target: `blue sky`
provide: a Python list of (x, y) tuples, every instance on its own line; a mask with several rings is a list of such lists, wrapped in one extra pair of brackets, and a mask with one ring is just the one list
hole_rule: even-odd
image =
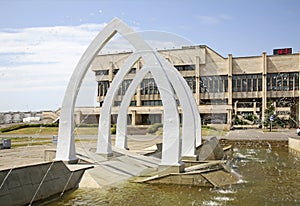
[[(125, 0), (119, 1), (107, 0), (0, 0), (0, 94), (1, 98), (0, 105), (0, 111), (54, 110), (61, 106), (64, 93), (69, 79), (80, 57), (96, 34), (111, 20), (116, 16), (138, 31), (153, 30), (164, 32), (174, 33), (187, 39), (196, 45), (207, 45), (226, 58), (230, 52), (234, 57), (241, 56), (258, 56), (264, 51), (271, 55), (274, 48), (292, 47), (294, 52), (300, 51), (299, 31), (300, 1), (296, 0), (261, 0), (241, 1), (235, 0), (219, 1), (215, 0), (205, 1), (200, 0), (172, 1), (161, 1)], [(91, 102), (95, 102), (95, 90), (88, 90), (88, 86), (94, 87), (93, 74), (89, 73), (90, 82), (85, 90), (90, 94)]]

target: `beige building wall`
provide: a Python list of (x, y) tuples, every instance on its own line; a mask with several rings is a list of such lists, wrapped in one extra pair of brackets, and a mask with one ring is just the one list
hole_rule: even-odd
[[(299, 54), (279, 55), (268, 55), (264, 52), (258, 56), (240, 57), (235, 57), (230, 54), (225, 58), (207, 46), (202, 45), (200, 46), (194, 46), (184, 47), (180, 49), (174, 49), (159, 51), (169, 62), (175, 66), (184, 66), (189, 65), (194, 66), (194, 70), (181, 70), (180, 72), (185, 78), (189, 78), (195, 81), (194, 86), (194, 96), (197, 102), (199, 108), (200, 114), (206, 115), (218, 118), (221, 116), (226, 117), (223, 123), (229, 126), (232, 124), (232, 116), (235, 114), (248, 113), (252, 113), (258, 116), (261, 121), (264, 121), (264, 115), (268, 100), (278, 101), (282, 98), (287, 97), (296, 102), (294, 106), (290, 108), (278, 109), (278, 112), (289, 111), (298, 113), (294, 119), (298, 125), (299, 117), (299, 82), (297, 87), (292, 90), (282, 91), (272, 91), (268, 90), (268, 74), (274, 73), (279, 74), (296, 72), (299, 80), (299, 63), (300, 61)], [(96, 81), (101, 82), (106, 81), (110, 83), (118, 70), (131, 53), (128, 52), (114, 54), (98, 55), (92, 63), (91, 68), (96, 74)], [(160, 94), (151, 94), (143, 95), (139, 89), (132, 100), (136, 104), (129, 108), (129, 113), (135, 121), (141, 122), (141, 118), (139, 115), (152, 113), (159, 114), (163, 114), (163, 107), (160, 105), (146, 106), (142, 106), (143, 101), (156, 101), (160, 100)], [(233, 80), (236, 78), (244, 78), (242, 77), (252, 78), (251, 75), (258, 75), (262, 84), (260, 90), (235, 91)], [(226, 90), (217, 92), (201, 92), (201, 80), (208, 78), (222, 76), (227, 83)], [(142, 68), (144, 62), (140, 59), (134, 67), (136, 71)], [(133, 72), (127, 75), (126, 79), (129, 80), (133, 78), (136, 73)], [(101, 95), (97, 97), (99, 104), (104, 100), (105, 95)], [(254, 84), (254, 80), (247, 80), (249, 85)], [(116, 100), (121, 101), (122, 97), (117, 95)], [(243, 108), (242, 104), (248, 104), (248, 106)], [(145, 78), (151, 78), (150, 74)], [(132, 123), (134, 126), (137, 122)], [(252, 106), (249, 108), (250, 102)]]

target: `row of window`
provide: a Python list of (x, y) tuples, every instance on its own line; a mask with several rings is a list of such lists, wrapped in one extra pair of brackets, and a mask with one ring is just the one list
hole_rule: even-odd
[(118, 91), (118, 95), (125, 95), (125, 93), (127, 89), (132, 81), (132, 79), (128, 79), (130, 80), (124, 80), (120, 86)]
[(299, 73), (295, 72), (291, 73), (273, 73), (267, 74), (267, 90), (270, 91), (286, 91), (299, 90)]
[(174, 65), (175, 68), (179, 71), (191, 71), (195, 70), (195, 65)]
[(200, 78), (200, 93), (205, 93), (207, 92), (211, 93), (224, 92), (228, 92), (228, 76), (205, 76)]
[[(179, 71), (191, 71), (195, 70), (195, 65), (175, 65), (174, 67)], [(109, 70), (99, 70), (94, 72), (96, 76), (101, 75), (107, 75), (109, 74)], [(135, 74), (136, 72), (136, 68), (131, 68), (129, 72), (129, 74)], [(114, 75), (120, 70), (118, 69), (113, 69), (113, 71), (112, 71)]]
[[(291, 72), (289, 73), (271, 73), (267, 74), (267, 91), (288, 91), (299, 90), (299, 74), (296, 72)], [(232, 75), (232, 92), (245, 92), (262, 91), (262, 74), (246, 74), (244, 75)], [(223, 75), (221, 76), (204, 76), (200, 78), (200, 93), (211, 93), (228, 92), (228, 76)], [(158, 88), (153, 78), (148, 79), (143, 79), (140, 85), (142, 95), (159, 94)], [(99, 81), (98, 96), (105, 96), (107, 92), (109, 85), (109, 81)], [(193, 93), (196, 93), (196, 77), (186, 77), (184, 78), (191, 89)], [(118, 91), (118, 95), (124, 95), (132, 80), (124, 80), (121, 85)]]
[(109, 87), (109, 81), (102, 81), (98, 82), (98, 96), (105, 96)]
[(247, 74), (245, 75), (233, 75), (232, 78), (232, 91), (235, 92), (249, 92), (258, 91), (262, 91), (262, 75), (260, 74), (250, 74), (252, 75)]
[(109, 70), (99, 70), (95, 72), (96, 77), (97, 76), (102, 75), (108, 75), (109, 74)]
[(142, 81), (140, 86), (141, 90), (140, 90), (142, 95), (153, 94), (159, 94), (159, 91), (157, 86), (153, 78), (149, 79), (143, 79), (143, 81)]
[[(121, 105), (121, 101), (114, 101), (113, 105), (116, 106), (120, 106)], [(129, 106), (136, 106), (136, 101), (131, 101)]]

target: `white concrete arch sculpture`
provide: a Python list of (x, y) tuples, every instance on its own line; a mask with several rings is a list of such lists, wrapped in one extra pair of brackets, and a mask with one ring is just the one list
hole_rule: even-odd
[[(155, 51), (136, 33), (119, 19), (114, 19), (97, 35), (81, 58), (74, 71), (66, 91), (61, 110), (56, 159), (70, 162), (76, 160), (76, 156), (73, 129), (74, 131), (74, 120), (73, 113), (77, 95), (83, 79), (93, 59), (112, 37), (117, 33), (121, 34), (125, 38), (132, 44), (136, 51), (132, 53), (122, 66), (111, 84), (103, 103), (99, 123), (97, 153), (108, 155), (112, 153), (112, 149), (110, 131), (110, 119), (113, 100), (122, 81), (134, 63), (141, 58), (146, 62), (144, 66), (139, 72), (127, 90), (121, 106), (120, 114), (118, 118), (117, 138), (116, 145), (120, 147), (126, 147), (126, 118), (124, 122), (123, 120), (126, 116), (130, 100), (140, 82), (147, 72), (151, 71), (160, 92), (164, 108), (164, 121), (163, 147), (161, 164), (173, 166), (181, 164), (181, 156), (193, 156), (195, 153), (195, 146), (201, 145), (201, 121), (198, 109), (192, 93), (187, 84), (179, 72), (160, 55)], [(183, 108), (183, 126), (182, 149), (180, 145), (179, 118), (177, 104), (175, 99), (175, 95), (173, 91), (175, 91)]]
[[(191, 157), (195, 155), (195, 146), (199, 146), (201, 143), (201, 126), (201, 121), (199, 113), (197, 107), (196, 103), (188, 85), (180, 73), (168, 62), (162, 58), (162, 56), (157, 53), (154, 54), (161, 60), (159, 60), (163, 69), (165, 69), (166, 73), (169, 78), (174, 89), (179, 98), (180, 102), (182, 106), (183, 114), (182, 144), (182, 156)], [(126, 121), (128, 109), (131, 100), (139, 84), (147, 73), (150, 72), (150, 68), (146, 67), (141, 69), (137, 74), (129, 86), (123, 98), (123, 100), (120, 106), (117, 122), (116, 146), (123, 148), (127, 148), (127, 123)]]

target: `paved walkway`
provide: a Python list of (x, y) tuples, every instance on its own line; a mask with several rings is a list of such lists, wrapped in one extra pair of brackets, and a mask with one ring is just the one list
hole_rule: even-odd
[(296, 129), (275, 129), (270, 132), (269, 130), (257, 129), (247, 129), (245, 130), (235, 130), (228, 132), (226, 136), (222, 137), (225, 139), (234, 140), (288, 140), (288, 138), (299, 138), (299, 137), (296, 133)]

